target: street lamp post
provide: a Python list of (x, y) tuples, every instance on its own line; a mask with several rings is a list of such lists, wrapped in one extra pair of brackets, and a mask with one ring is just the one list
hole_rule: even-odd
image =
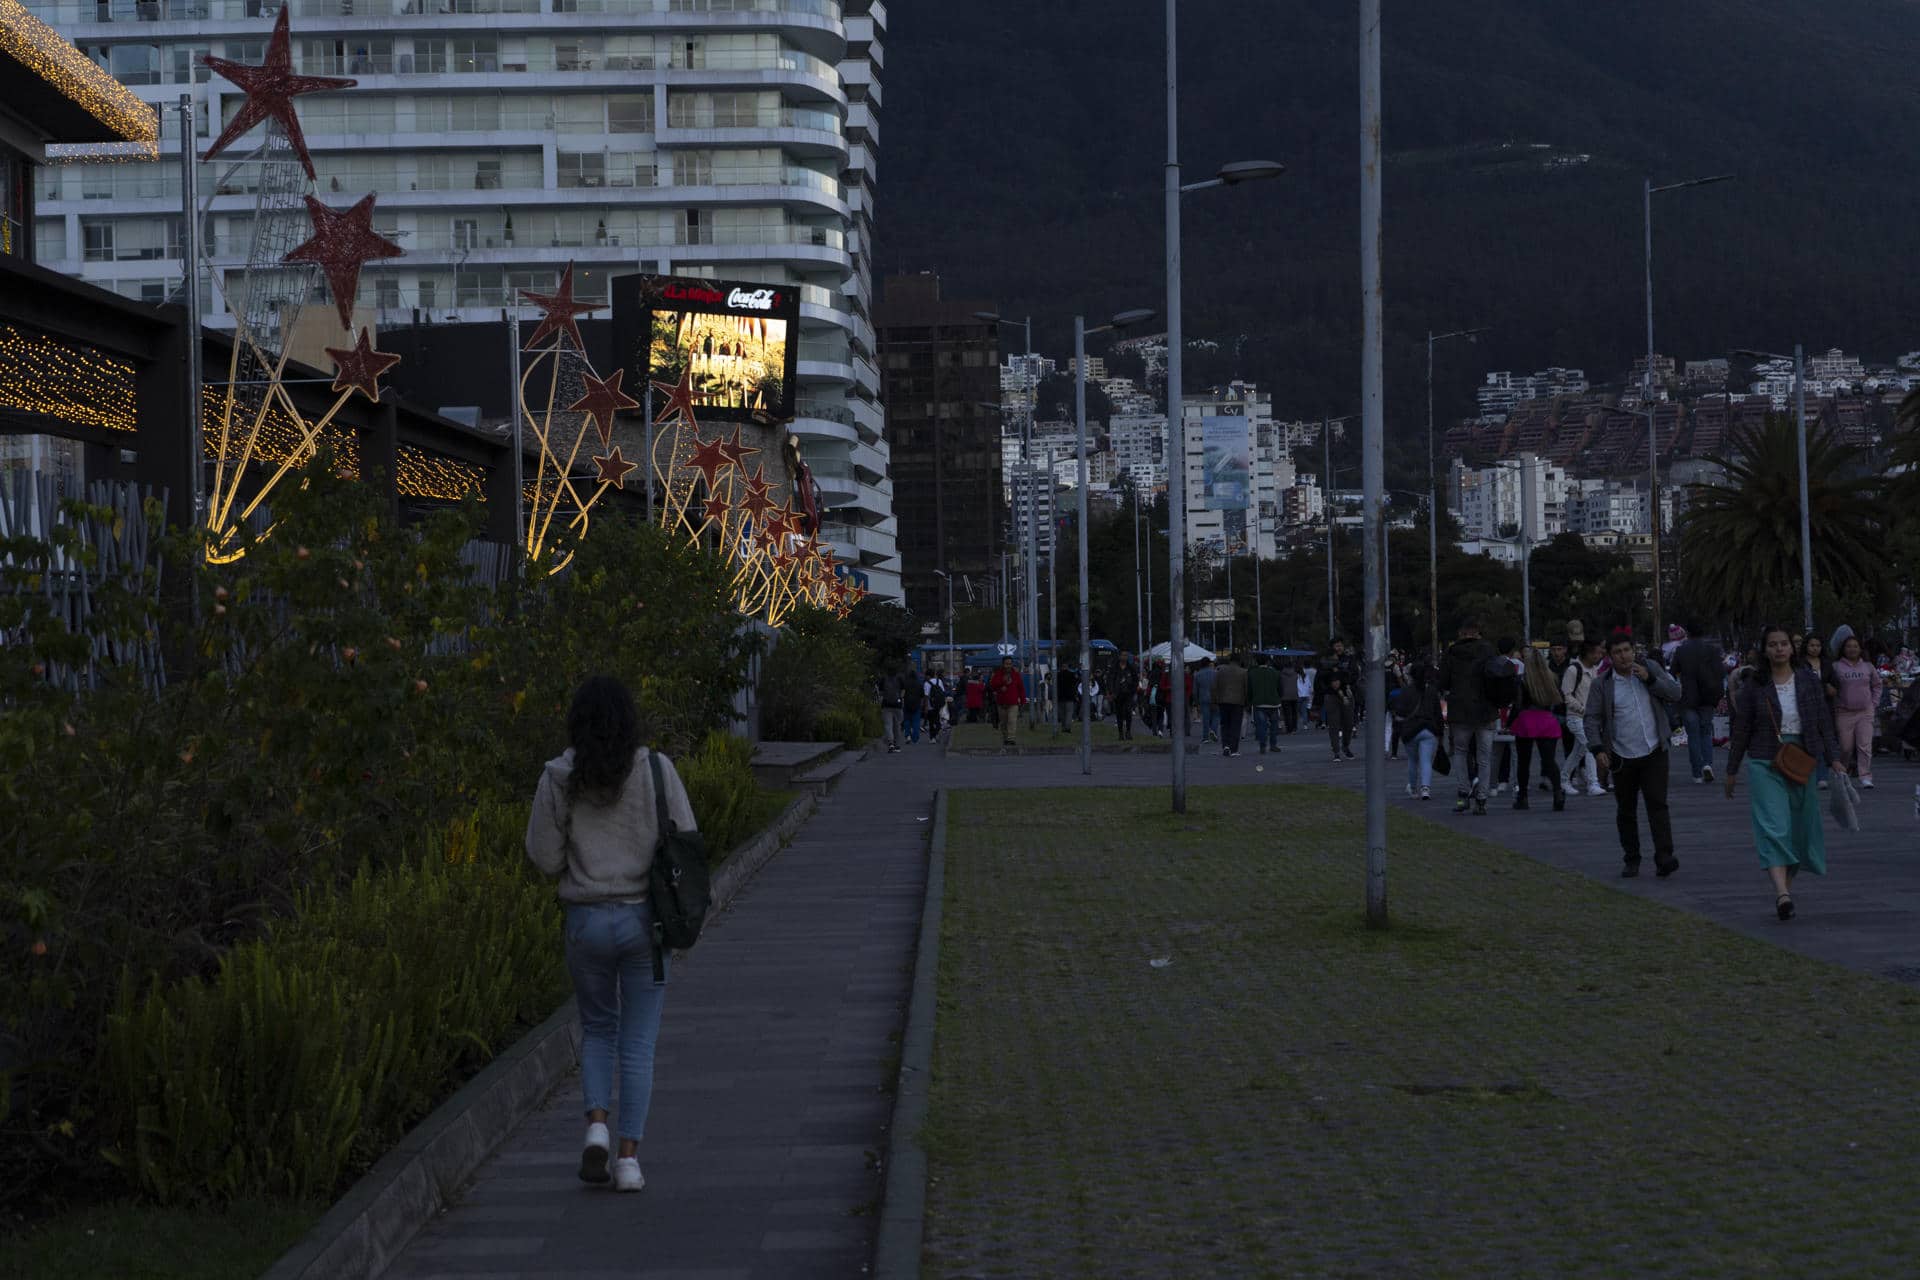
[(1181, 287), (1180, 199), (1185, 192), (1277, 177), (1286, 171), (1282, 164), (1263, 161), (1236, 162), (1222, 167), (1214, 178), (1182, 186), (1179, 153), (1178, 112), (1177, 0), (1165, 0), (1166, 60), (1165, 89), (1167, 126), (1165, 176), (1167, 327), (1167, 404), (1171, 450), (1169, 458), (1170, 672), (1172, 716), (1168, 732), (1172, 758), (1172, 811), (1186, 811), (1185, 754), (1186, 722), (1184, 592), (1186, 456), (1182, 376), (1183, 347)]
[(1647, 354), (1642, 383), (1643, 403), (1647, 416), (1649, 456), (1652, 589), (1652, 648), (1659, 648), (1662, 607), (1660, 542), (1661, 535), (1656, 408), (1654, 397), (1654, 345), (1652, 199), (1654, 195), (1731, 180), (1734, 175), (1717, 175), (1655, 187), (1649, 178), (1643, 181)]
[(946, 664), (947, 677), (950, 683), (953, 679), (953, 674), (957, 669), (955, 665), (954, 626), (954, 602), (952, 577), (948, 571), (937, 569), (933, 572), (944, 580), (947, 598), (946, 617), (948, 642)]
[[(1383, 545), (1381, 499), (1384, 486), (1384, 299), (1381, 250), (1382, 178), (1381, 0), (1360, 0), (1361, 147), (1361, 284), (1363, 299), (1362, 406), (1362, 467), (1367, 535), (1364, 552), (1366, 705), (1373, 714), (1385, 717), (1385, 635), (1381, 566)], [(1369, 927), (1382, 929), (1388, 924), (1386, 885), (1387, 851), (1385, 777), (1386, 741), (1376, 722), (1366, 739), (1366, 916)]]
[[(1088, 334), (1119, 330), (1152, 318), (1151, 310), (1137, 309), (1118, 313), (1108, 324), (1088, 330), (1083, 314), (1075, 316), (1075, 398), (1077, 485), (1078, 618), (1081, 695), (1079, 702), (1081, 725), (1081, 764), (1083, 776), (1091, 774), (1091, 699), (1087, 696), (1091, 666), (1089, 585), (1088, 474), (1086, 410), (1086, 359), (1085, 340)], [(1136, 557), (1138, 561), (1138, 491), (1135, 487), (1136, 527)], [(1139, 579), (1136, 575), (1136, 602), (1138, 606)]]
[(1136, 567), (1136, 655), (1144, 656), (1146, 646), (1143, 607), (1143, 594), (1141, 573), (1143, 565), (1140, 532), (1140, 497), (1138, 480), (1130, 475), (1134, 510), (1133, 532)]
[(1023, 661), (1030, 656), (1024, 651), (1030, 646), (1032, 662), (1037, 666), (1038, 640), (1037, 530), (1035, 524), (1034, 476), (1032, 472), (1032, 437), (1037, 400), (1038, 384), (1032, 373), (1033, 338), (1031, 317), (1016, 321), (990, 311), (974, 312), (974, 318), (989, 323), (1021, 328), (1024, 333), (1027, 364), (1024, 377), (1034, 382), (1028, 394), (1021, 426), (1021, 469), (1026, 481), (1026, 519), (1021, 534), (1021, 552), (1025, 593), (1022, 604), (1022, 630), (1028, 641), (1023, 647)]
[[(1796, 420), (1803, 611), (1804, 634), (1812, 634), (1814, 624), (1806, 404), (1806, 384), (1804, 344), (1796, 344), (1794, 349)], [(1779, 354), (1748, 350), (1734, 351), (1735, 356), (1776, 360), (1788, 358)], [(1731, 403), (1729, 399), (1728, 412), (1731, 419)]]
[(1436, 343), (1454, 339), (1477, 341), (1477, 336), (1488, 331), (1486, 326), (1436, 334), (1430, 330), (1427, 337), (1427, 417), (1428, 469), (1429, 561), (1430, 661), (1437, 666), (1440, 652), (1437, 576), (1437, 473), (1435, 441), (1434, 398), (1434, 350)]

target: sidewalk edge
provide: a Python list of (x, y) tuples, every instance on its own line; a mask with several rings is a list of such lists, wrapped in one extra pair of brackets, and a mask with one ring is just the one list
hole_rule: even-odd
[[(263, 1273), (262, 1280), (331, 1280), (380, 1276), (433, 1216), (450, 1205), (471, 1176), (572, 1070), (577, 1062), (580, 1032), (571, 998), (542, 1023), (506, 1049), (409, 1132), (336, 1202), (307, 1235)], [(719, 914), (813, 814), (818, 799), (810, 792), (795, 797), (775, 822), (723, 863), (712, 884), (712, 914)]]
[(907, 1023), (901, 1047), (901, 1064), (890, 1125), (884, 1203), (876, 1247), (874, 1273), (876, 1280), (918, 1280), (925, 1225), (928, 1164), (919, 1136), (927, 1116), (937, 998), (938, 967), (944, 886), (944, 862), (949, 792), (937, 789), (923, 909)]

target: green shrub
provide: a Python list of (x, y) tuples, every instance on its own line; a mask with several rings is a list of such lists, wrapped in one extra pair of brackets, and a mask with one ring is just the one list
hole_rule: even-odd
[(557, 1006), (568, 988), (553, 890), (509, 854), (522, 836), (517, 816), (503, 810), (491, 821), (489, 857), (461, 841), (441, 841), (443, 851), (414, 865), (361, 871), (342, 889), (304, 893), (294, 915), (259, 938), (229, 949), (212, 978), (156, 985), (140, 998), (127, 983), (106, 1026), (102, 1100), (121, 1125), (107, 1153), (146, 1194), (164, 1202), (224, 1202), (251, 1197), (326, 1198), (379, 1156), (461, 1079)]
[(879, 734), (878, 726), (871, 734), (867, 730), (866, 721), (860, 709), (845, 707), (836, 707), (819, 716), (815, 731), (818, 741), (841, 743), (850, 750), (859, 748)]
[(677, 760), (675, 765), (686, 787), (711, 860), (717, 862), (740, 843), (758, 833), (755, 825), (759, 812), (756, 781), (751, 767), (752, 745), (741, 737), (717, 730), (709, 734), (700, 749)]
[(762, 737), (776, 741), (842, 740), (838, 734), (826, 734), (820, 723), (822, 716), (872, 701), (871, 655), (850, 624), (820, 609), (796, 609), (762, 666), (759, 688)]

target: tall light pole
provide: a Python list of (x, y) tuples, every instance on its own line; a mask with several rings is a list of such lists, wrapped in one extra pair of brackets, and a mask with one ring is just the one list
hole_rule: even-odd
[[(1360, 0), (1361, 149), (1361, 283), (1363, 298), (1362, 419), (1362, 469), (1367, 535), (1364, 552), (1365, 606), (1365, 680), (1367, 707), (1374, 716), (1385, 716), (1385, 625), (1381, 575), (1383, 518), (1380, 505), (1384, 486), (1383, 290), (1381, 251), (1382, 178), (1381, 0)], [(1366, 737), (1366, 917), (1370, 928), (1387, 926), (1386, 863), (1385, 735), (1370, 729)]]
[(1652, 200), (1654, 195), (1732, 180), (1733, 175), (1717, 175), (1655, 187), (1649, 178), (1643, 181), (1647, 354), (1642, 383), (1643, 403), (1647, 415), (1650, 491), (1649, 513), (1652, 538), (1652, 627), (1651, 648), (1657, 649), (1661, 642), (1662, 603), (1661, 586), (1661, 527), (1656, 410), (1654, 395), (1654, 346)]
[[(1806, 403), (1805, 357), (1803, 344), (1796, 344), (1794, 350), (1796, 412), (1803, 618), (1804, 634), (1812, 634), (1814, 623)], [(1776, 360), (1787, 359), (1784, 355), (1740, 349), (1734, 355), (1745, 357)], [(1731, 420), (1731, 400), (1727, 410)]]
[[(1089, 333), (1116, 331), (1152, 318), (1153, 311), (1135, 308), (1118, 314), (1107, 324), (1088, 330), (1083, 314), (1075, 316), (1075, 400), (1077, 479), (1078, 622), (1081, 696), (1078, 700), (1081, 723), (1081, 763), (1083, 775), (1091, 775), (1091, 700), (1087, 695), (1091, 665), (1089, 594), (1088, 468), (1086, 412), (1086, 359), (1085, 340)], [(1138, 560), (1137, 486), (1136, 490), (1136, 556)]]
[(1021, 540), (1025, 594), (1022, 607), (1022, 628), (1030, 643), (1032, 656), (1037, 666), (1038, 600), (1037, 565), (1038, 541), (1035, 506), (1035, 478), (1032, 472), (1032, 436), (1037, 405), (1038, 381), (1033, 374), (1033, 338), (1031, 317), (1016, 321), (990, 311), (974, 312), (975, 319), (995, 324), (1021, 328), (1024, 333), (1027, 362), (1024, 377), (1031, 382), (1021, 426), (1021, 462), (1026, 481), (1026, 518)]
[(957, 669), (955, 664), (954, 629), (954, 602), (952, 577), (948, 571), (937, 569), (933, 572), (944, 580), (947, 598), (946, 616), (948, 641), (946, 665), (947, 677), (950, 684)]
[(1440, 655), (1437, 573), (1437, 476), (1434, 405), (1434, 347), (1439, 342), (1456, 339), (1477, 341), (1477, 336), (1488, 331), (1487, 327), (1477, 327), (1437, 334), (1429, 330), (1427, 337), (1427, 409), (1429, 550), (1430, 662), (1437, 667)]
[(1186, 811), (1185, 754), (1186, 721), (1184, 591), (1186, 457), (1182, 375), (1183, 345), (1181, 293), (1180, 199), (1185, 192), (1277, 177), (1286, 171), (1282, 164), (1263, 161), (1236, 162), (1222, 167), (1212, 179), (1182, 186), (1179, 153), (1178, 114), (1177, 0), (1166, 0), (1166, 66), (1165, 87), (1167, 126), (1165, 189), (1167, 305), (1167, 400), (1171, 451), (1169, 459), (1170, 671), (1171, 701), (1172, 811)]
[(1328, 634), (1330, 638), (1338, 634), (1334, 538), (1334, 521), (1335, 509), (1330, 444), (1331, 419), (1323, 415), (1323, 468), (1322, 489), (1324, 496), (1323, 517), (1326, 525), (1328, 610), (1329, 618)]
[(1143, 659), (1146, 647), (1146, 633), (1143, 610), (1143, 599), (1142, 576), (1143, 560), (1141, 552), (1140, 519), (1140, 494), (1138, 480), (1130, 475), (1134, 510), (1133, 532), (1136, 567), (1136, 654)]

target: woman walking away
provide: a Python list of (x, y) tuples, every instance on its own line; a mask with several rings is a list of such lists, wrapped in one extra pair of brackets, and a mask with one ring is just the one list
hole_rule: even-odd
[[(1823, 639), (1817, 635), (1808, 635), (1796, 642), (1794, 647), (1795, 665), (1812, 672), (1820, 684), (1824, 697), (1828, 697), (1827, 690), (1830, 683), (1832, 665)], [(1828, 769), (1824, 759), (1817, 759), (1815, 777), (1820, 789), (1828, 789)]]
[(1338, 667), (1329, 667), (1320, 707), (1330, 740), (1333, 761), (1337, 763), (1356, 758), (1350, 747), (1355, 719), (1355, 704), (1353, 692), (1348, 686), (1345, 675)]
[(1408, 773), (1408, 795), (1417, 795), (1423, 801), (1431, 799), (1433, 762), (1444, 728), (1440, 696), (1434, 671), (1422, 661), (1411, 668), (1409, 686), (1400, 693), (1403, 715), (1396, 721), (1401, 742), (1407, 747)]
[(1537, 751), (1543, 777), (1551, 786), (1554, 811), (1564, 810), (1565, 794), (1555, 757), (1561, 734), (1561, 716), (1564, 712), (1564, 700), (1540, 649), (1527, 648), (1523, 661), (1523, 671), (1510, 728), (1515, 738), (1518, 766), (1514, 808), (1522, 810), (1529, 808), (1530, 756)]
[(1840, 758), (1850, 764), (1863, 789), (1873, 789), (1872, 766), (1876, 713), (1881, 697), (1881, 677), (1874, 665), (1865, 659), (1860, 638), (1848, 634), (1839, 647), (1839, 658), (1831, 664), (1828, 683), (1833, 692), (1834, 717)]
[(618, 1155), (611, 1163), (615, 1190), (637, 1193), (645, 1184), (637, 1158), (650, 1106), (655, 1048), (665, 991), (665, 955), (656, 954), (648, 895), (649, 872), (660, 838), (657, 797), (663, 798), (667, 819), (682, 832), (697, 830), (688, 795), (670, 760), (643, 748), (635, 705), (624, 685), (610, 676), (588, 679), (575, 695), (567, 720), (569, 750), (547, 762), (534, 799), (526, 837), (527, 856), (546, 875), (559, 877), (558, 894), (565, 911), (565, 950), (582, 1026), (581, 1075), (588, 1125), (579, 1175), (587, 1183), (607, 1183), (610, 1149), (609, 1120), (617, 1060), (619, 1080)]
[(1795, 875), (1801, 870), (1824, 876), (1826, 867), (1819, 798), (1809, 783), (1813, 761), (1829, 762), (1844, 771), (1820, 682), (1809, 669), (1794, 667), (1791, 636), (1785, 628), (1771, 627), (1763, 635), (1764, 666), (1757, 678), (1741, 682), (1734, 702), (1725, 795), (1732, 799), (1742, 758), (1751, 758), (1750, 814), (1757, 853), (1771, 878), (1776, 895), (1776, 918), (1786, 922), (1796, 913), (1791, 891)]

